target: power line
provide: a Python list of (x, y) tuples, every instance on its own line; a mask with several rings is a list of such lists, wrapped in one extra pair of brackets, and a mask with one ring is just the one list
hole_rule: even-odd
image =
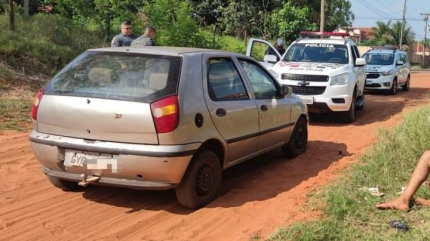
[[(379, 16), (386, 18), (390, 18), (384, 13), (380, 11), (371, 4), (366, 0), (363, 1), (367, 3), (366, 4), (361, 1), (357, 1), (359, 2), (365, 7), (371, 11)], [(371, 7), (367, 6), (370, 5)]]
[[(386, 19), (388, 18), (378, 17), (355, 17), (355, 19), (368, 19), (373, 20)], [(420, 21), (421, 23), (422, 19), (412, 18), (405, 18), (406, 20), (411, 21)], [(401, 18), (390, 18), (387, 20), (395, 20), (399, 21), (403, 19)]]
[(381, 6), (385, 8), (387, 6), (382, 5), (382, 3), (380, 3), (380, 2), (375, 0), (375, 2), (379, 4)]

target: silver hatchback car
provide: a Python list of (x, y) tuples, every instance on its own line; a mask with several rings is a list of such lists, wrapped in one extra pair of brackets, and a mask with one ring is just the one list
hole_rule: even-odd
[(293, 94), (290, 87), (280, 85), (266, 69), (253, 59), (240, 54), (204, 49), (165, 47), (128, 48), (120, 47), (87, 50), (71, 62), (37, 93), (31, 112), (34, 127), (29, 137), (34, 155), (43, 166), (43, 171), (53, 185), (64, 190), (69, 190), (90, 184), (115, 186), (139, 189), (152, 189), (159, 190), (175, 188), (178, 201), (187, 208), (196, 209), (205, 205), (217, 197), (222, 177), (222, 170), (281, 146), (285, 155), (293, 157), (306, 152), (308, 115), (306, 105)]

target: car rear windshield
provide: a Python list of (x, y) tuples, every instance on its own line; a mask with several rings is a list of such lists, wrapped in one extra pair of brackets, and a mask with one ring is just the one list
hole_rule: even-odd
[(392, 65), (394, 62), (395, 57), (394, 54), (386, 53), (368, 53), (363, 56), (365, 59), (368, 65)]
[(347, 46), (343, 45), (332, 44), (318, 43), (298, 43), (292, 45), (288, 50), (283, 60), (289, 62), (314, 62), (327, 63), (348, 64), (348, 55)]
[(52, 79), (45, 89), (45, 94), (70, 96), (89, 97), (143, 102), (149, 103), (158, 99), (177, 93), (178, 81), (180, 74), (181, 57), (127, 53), (103, 52), (86, 51), (69, 64)]

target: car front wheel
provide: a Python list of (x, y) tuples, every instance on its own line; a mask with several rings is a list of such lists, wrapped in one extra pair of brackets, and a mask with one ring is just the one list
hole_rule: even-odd
[(294, 129), (289, 141), (282, 148), (285, 157), (295, 157), (305, 152), (307, 147), (308, 133), (307, 126), (307, 122), (305, 118), (304, 117), (300, 117), (297, 122)]
[(408, 91), (410, 87), (410, 77), (409, 74), (406, 82), (402, 87), (403, 92), (404, 91)]
[(356, 105), (355, 107), (356, 97), (355, 91), (354, 89), (354, 94), (351, 102), (350, 109), (348, 111), (341, 113), (343, 118), (342, 118), (344, 123), (351, 123), (355, 121), (356, 115)]
[(222, 171), (220, 161), (217, 155), (211, 151), (204, 149), (202, 149), (194, 156), (180, 184), (175, 189), (177, 199), (182, 206), (192, 209), (197, 209), (206, 205), (216, 198), (221, 184), (222, 176)]
[(396, 95), (397, 91), (397, 86), (398, 88), (397, 83), (397, 79), (394, 79), (392, 85), (392, 86), (389, 93), (392, 95)]

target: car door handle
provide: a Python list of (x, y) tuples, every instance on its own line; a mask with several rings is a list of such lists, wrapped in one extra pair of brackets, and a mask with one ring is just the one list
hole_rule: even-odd
[(222, 117), (226, 115), (227, 113), (225, 109), (221, 108), (220, 108), (216, 110), (216, 115)]
[(266, 105), (261, 105), (261, 108), (260, 106), (261, 111), (265, 112), (266, 110), (267, 112), (268, 108)]

